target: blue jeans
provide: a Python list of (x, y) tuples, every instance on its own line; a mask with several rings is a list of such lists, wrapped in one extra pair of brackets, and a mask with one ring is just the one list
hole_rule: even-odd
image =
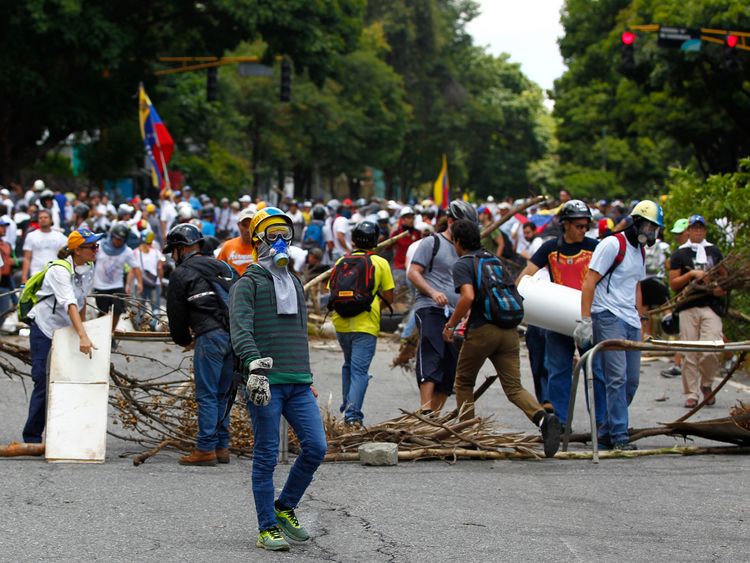
[(217, 448), (227, 448), (229, 441), (229, 416), (224, 416), (232, 382), (234, 364), (232, 347), (229, 334), (221, 329), (215, 329), (196, 337), (194, 360), (196, 399), (198, 406), (198, 434), (196, 440), (196, 449), (203, 451), (213, 451)]
[(548, 402), (548, 373), (545, 364), (546, 336), (546, 330), (533, 325), (528, 325), (526, 333), (525, 340), (528, 351), (530, 365), (532, 372), (536, 398), (539, 403), (543, 403)]
[(280, 437), (279, 433), (280, 419), (282, 414), (292, 427), (300, 442), (301, 450), (290, 471), (283, 489), (278, 499), (281, 504), (287, 507), (296, 508), (302, 496), (312, 480), (315, 472), (323, 460), (327, 449), (326, 440), (319, 409), (309, 385), (303, 384), (271, 384), (271, 398), (268, 406), (257, 406), (248, 401), (247, 406), (251, 418), (254, 440), (252, 478), (252, 487), (258, 521), (259, 530), (265, 530), (277, 525), (274, 508), (274, 492), (273, 474), (277, 462)]
[(46, 405), (48, 370), (48, 358), (52, 341), (44, 335), (34, 322), (32, 322), (30, 332), (30, 349), (32, 364), (31, 374), (34, 385), (30, 400), (28, 415), (23, 431), (23, 438), (25, 443), (41, 443), (46, 423)]
[(147, 308), (147, 304), (150, 304), (151, 314), (149, 321), (152, 330), (155, 330), (158, 322), (160, 309), (161, 291), (161, 286), (147, 287), (144, 286), (143, 290), (140, 296), (141, 302), (139, 302), (135, 315), (134, 322), (135, 327), (139, 327), (142, 319), (146, 312)]
[(340, 408), (347, 422), (362, 421), (364, 417), (362, 410), (366, 391), (371, 377), (368, 372), (371, 363), (375, 352), (377, 337), (371, 334), (359, 332), (341, 333), (337, 332), (337, 337), (344, 354), (344, 363), (342, 367), (342, 404)]
[[(562, 424), (566, 424), (571, 390), (573, 363), (573, 358), (576, 350), (574, 338), (549, 330), (546, 333), (545, 366), (548, 373), (547, 396)], [(606, 399), (605, 384), (601, 361), (595, 358), (593, 369), (595, 401), (597, 426), (604, 422), (606, 414)], [(588, 406), (588, 395), (586, 397)]]
[[(640, 351), (607, 351), (599, 353), (602, 359), (606, 389), (606, 402), (607, 410), (604, 423), (599, 430), (599, 435), (615, 444), (628, 441), (628, 407), (632, 401), (638, 388), (640, 369)], [(641, 330), (631, 326), (609, 311), (592, 314), (594, 343), (609, 339), (624, 339), (634, 341), (641, 341)]]

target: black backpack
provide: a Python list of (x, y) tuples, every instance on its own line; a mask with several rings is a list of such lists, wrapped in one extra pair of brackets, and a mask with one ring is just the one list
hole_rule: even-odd
[(483, 315), (486, 321), (501, 328), (513, 328), (520, 324), (524, 316), (523, 299), (517, 289), (513, 280), (499, 258), (487, 252), (481, 252), (472, 256), (474, 265), (476, 294), (475, 299), (481, 303)]
[(375, 284), (375, 269), (369, 252), (358, 252), (343, 257), (333, 268), (330, 280), (330, 288), (331, 296), (327, 306), (329, 310), (333, 310), (342, 317), (347, 318), (353, 317), (363, 312), (370, 311), (375, 296), (373, 292)]
[(223, 325), (228, 332), (229, 328), (229, 291), (231, 287), (239, 278), (235, 270), (226, 262), (210, 257), (197, 256), (184, 263), (197, 273), (211, 286), (212, 291), (216, 298), (217, 306), (217, 312), (221, 319)]

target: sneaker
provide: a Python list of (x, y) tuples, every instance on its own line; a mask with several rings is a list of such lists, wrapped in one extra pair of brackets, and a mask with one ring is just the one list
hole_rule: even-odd
[(284, 538), (279, 527), (274, 527), (269, 529), (261, 531), (258, 536), (256, 543), (256, 547), (262, 548), (267, 550), (276, 551), (289, 551), (290, 547), (289, 543)]
[(275, 514), (280, 528), (286, 536), (295, 541), (302, 542), (308, 540), (310, 536), (303, 526), (301, 526), (297, 518), (293, 509), (281, 510), (275, 509)]
[(675, 365), (674, 365), (669, 368), (661, 371), (660, 373), (663, 377), (668, 378), (681, 377), (681, 368)]
[(541, 431), (543, 440), (545, 457), (554, 457), (558, 450), (560, 445), (561, 429), (561, 425), (560, 421), (556, 415), (549, 413), (545, 413), (541, 425)]
[(599, 449), (606, 450), (611, 450), (613, 447), (609, 434), (605, 436), (598, 436), (597, 443)]
[(633, 451), (637, 450), (637, 445), (627, 442), (616, 442), (612, 448), (613, 451)]

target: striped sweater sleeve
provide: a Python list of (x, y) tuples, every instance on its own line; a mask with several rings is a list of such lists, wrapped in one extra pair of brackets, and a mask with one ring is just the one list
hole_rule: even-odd
[(240, 358), (242, 366), (246, 367), (251, 361), (261, 357), (255, 341), (254, 331), (255, 303), (255, 289), (253, 280), (248, 277), (243, 277), (232, 286), (229, 296), (230, 329), (232, 344), (236, 355)]

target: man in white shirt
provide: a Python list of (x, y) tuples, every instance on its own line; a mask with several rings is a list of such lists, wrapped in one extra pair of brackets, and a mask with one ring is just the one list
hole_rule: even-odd
[(6, 230), (5, 236), (2, 237), (14, 250), (16, 246), (17, 232), (18, 231), (16, 223), (12, 219), (10, 213), (13, 207), (12, 206), (0, 205), (0, 219), (8, 224)]
[(350, 253), (352, 249), (351, 236), (351, 227), (349, 221), (352, 215), (351, 206), (341, 205), (338, 209), (337, 214), (331, 225), (332, 237), (331, 241), (332, 245), (331, 251), (332, 259), (334, 263), (341, 257)]
[(175, 205), (170, 198), (170, 191), (165, 190), (162, 198), (160, 215), (162, 235), (162, 240), (166, 240), (166, 236), (168, 231), (176, 219), (177, 217), (177, 210)]
[(52, 229), (52, 212), (46, 209), (40, 209), (38, 213), (39, 229), (30, 232), (26, 237), (23, 247), (24, 252), (21, 279), (21, 283), (25, 284), (29, 277), (41, 270), (48, 262), (56, 259), (58, 251), (66, 244), (67, 238), (60, 232)]

